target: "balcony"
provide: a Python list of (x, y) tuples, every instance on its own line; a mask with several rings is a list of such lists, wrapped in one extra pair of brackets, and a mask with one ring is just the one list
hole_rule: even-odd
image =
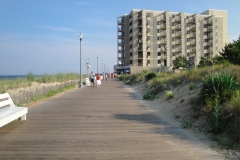
[(181, 37), (181, 32), (180, 31), (176, 33), (175, 32), (175, 37)]
[(139, 54), (138, 57), (138, 59), (143, 59), (143, 55)]
[(143, 43), (142, 39), (138, 39), (138, 43)]
[(138, 23), (138, 28), (142, 28), (142, 23)]
[(160, 42), (160, 44), (166, 44), (167, 43), (166, 39), (161, 39)]
[(208, 34), (206, 38), (207, 39), (213, 39), (213, 34)]
[(118, 35), (119, 40), (120, 39), (124, 38), (124, 35)]
[(204, 24), (208, 24), (206, 25), (211, 24), (212, 24), (212, 19), (206, 19), (204, 23)]
[(159, 27), (157, 28), (164, 29), (166, 28), (166, 24), (162, 24), (158, 25)]
[(124, 49), (119, 49), (118, 52), (120, 53), (124, 52)]
[(142, 20), (142, 15), (138, 15), (138, 20)]
[(175, 22), (181, 22), (181, 18), (182, 17), (178, 16), (174, 18)]
[(178, 47), (173, 50), (176, 52), (181, 52), (182, 50), (182, 48), (180, 47)]
[(179, 24), (180, 25), (176, 25), (175, 28), (177, 30), (181, 30), (181, 25)]
[(209, 53), (212, 53), (213, 52), (213, 48), (211, 47), (207, 49), (208, 54)]
[(121, 32), (125, 31), (124, 30), (124, 27), (118, 27), (118, 31)]
[(118, 42), (118, 45), (124, 45), (124, 42)]
[(125, 24), (124, 23), (124, 20), (118, 20), (118, 24), (121, 25)]
[(143, 47), (138, 47), (138, 51), (142, 51), (143, 49)]
[(189, 28), (189, 30), (196, 30), (196, 25), (191, 25)]
[(196, 21), (194, 17), (191, 18), (187, 21), (190, 23), (195, 23)]
[(193, 47), (189, 49), (189, 52), (196, 52), (196, 47)]
[(190, 33), (189, 35), (190, 39), (192, 37), (196, 37), (196, 32), (192, 32), (194, 33)]
[(193, 41), (190, 41), (190, 45), (196, 45), (196, 41), (195, 40), (191, 40)]
[(162, 21), (165, 22), (166, 20), (166, 15), (162, 15), (158, 17), (158, 21)]
[(161, 33), (160, 31), (160, 36), (166, 36), (166, 31), (162, 31)]
[(181, 40), (175, 40), (175, 42), (174, 40), (175, 44), (181, 44)]
[(213, 27), (211, 26), (207, 26), (207, 31), (212, 31), (213, 29)]

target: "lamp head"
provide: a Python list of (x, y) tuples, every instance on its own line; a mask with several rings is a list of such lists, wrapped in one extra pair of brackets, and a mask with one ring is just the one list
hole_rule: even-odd
[(80, 32), (79, 39), (82, 40), (83, 36), (81, 34)]

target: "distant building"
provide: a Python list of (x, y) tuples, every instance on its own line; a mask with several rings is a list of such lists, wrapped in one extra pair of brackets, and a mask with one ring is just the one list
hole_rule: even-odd
[(199, 62), (202, 57), (213, 57), (219, 53), (228, 41), (228, 24), (227, 11), (223, 10), (214, 10), (210, 9), (200, 14), (193, 14), (180, 12), (180, 13), (164, 11), (138, 10), (133, 9), (129, 14), (117, 17), (117, 63), (115, 66), (115, 70), (119, 73), (122, 71), (129, 71), (132, 73), (137, 73), (143, 70), (165, 68), (170, 68), (174, 67), (173, 63), (177, 56), (185, 56), (189, 61), (189, 67), (195, 67)]

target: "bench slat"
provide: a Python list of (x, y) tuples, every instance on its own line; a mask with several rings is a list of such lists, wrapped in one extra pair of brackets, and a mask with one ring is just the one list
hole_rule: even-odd
[(1, 101), (0, 103), (0, 107), (4, 107), (5, 106), (10, 105), (10, 108), (14, 108), (15, 107), (12, 101), (13, 100), (8, 99), (8, 100)]

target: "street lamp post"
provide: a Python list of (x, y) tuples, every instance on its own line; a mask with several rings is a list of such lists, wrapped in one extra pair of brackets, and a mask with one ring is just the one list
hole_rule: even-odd
[(83, 36), (82, 37), (81, 32), (79, 36), (80, 42), (80, 77), (79, 88), (82, 88), (82, 78), (81, 65), (81, 43)]
[(98, 54), (97, 56), (97, 75), (98, 73)]

